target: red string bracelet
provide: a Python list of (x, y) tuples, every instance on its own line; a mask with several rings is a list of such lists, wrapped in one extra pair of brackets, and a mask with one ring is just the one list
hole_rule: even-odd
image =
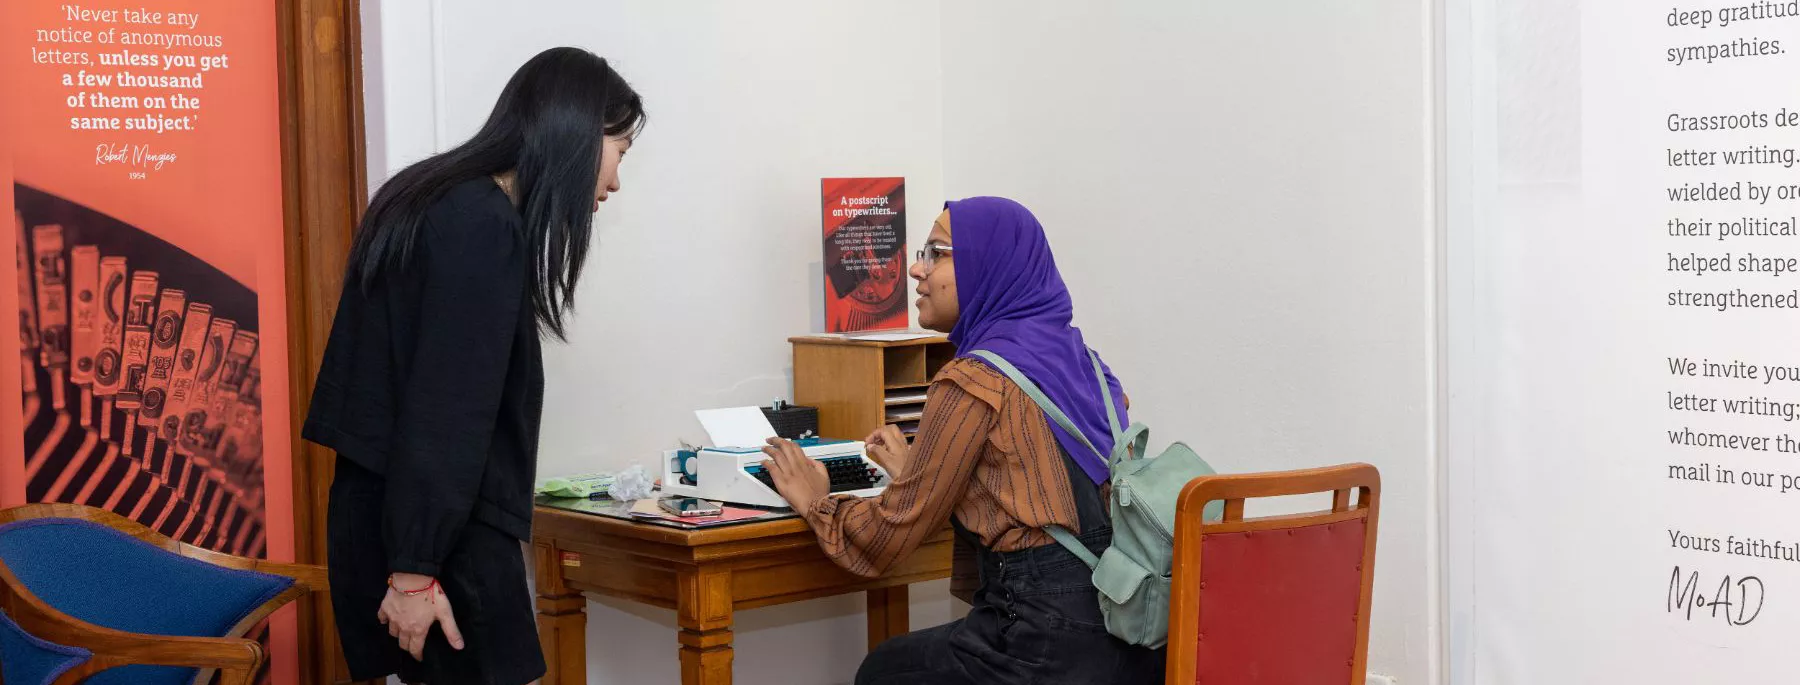
[[(393, 578), (394, 577), (390, 576), (387, 583), (389, 588), (407, 596), (415, 596), (429, 592), (437, 587), (437, 581), (434, 577), (429, 584), (423, 588), (416, 590), (404, 590), (394, 585)], [(432, 595), (431, 600), (435, 603), (435, 595)]]

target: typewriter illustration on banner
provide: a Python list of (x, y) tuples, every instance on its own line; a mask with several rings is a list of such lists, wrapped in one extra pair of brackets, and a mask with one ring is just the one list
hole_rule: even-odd
[(256, 291), (196, 257), (136, 227), (27, 186), (15, 185), (17, 253), (26, 493), (28, 501), (78, 503), (115, 511), (181, 541), (222, 552), (265, 559), (267, 550)]

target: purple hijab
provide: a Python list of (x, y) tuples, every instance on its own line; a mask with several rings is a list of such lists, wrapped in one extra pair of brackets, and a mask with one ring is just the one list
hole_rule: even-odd
[[(945, 203), (950, 213), (960, 317), (948, 337), (963, 357), (973, 358), (972, 351), (985, 349), (1004, 358), (1036, 384), (1102, 453), (1110, 455), (1114, 440), (1089, 353), (1080, 330), (1072, 326), (1072, 299), (1056, 266), (1044, 229), (1028, 209), (1010, 199), (978, 197)], [(1072, 458), (1096, 484), (1110, 479), (1107, 461), (1051, 421), (1051, 429)], [(1121, 384), (1103, 364), (1121, 426), (1129, 425)]]

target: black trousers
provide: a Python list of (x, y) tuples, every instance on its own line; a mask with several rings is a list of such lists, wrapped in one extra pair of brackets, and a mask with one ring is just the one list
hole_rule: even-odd
[[(856, 676), (856, 685), (1062, 685), (1155, 685), (1164, 682), (1166, 652), (1129, 645), (1106, 632), (1088, 567), (1058, 544), (1054, 544), (1014, 553), (998, 553), (980, 547), (981, 585), (966, 619), (888, 640), (866, 658)], [(1112, 532), (1105, 528), (1082, 535), (1083, 542), (1097, 553), (1108, 545)], [(958, 524), (958, 535), (967, 535)]]
[(381, 524), (386, 480), (340, 455), (330, 494), (327, 527), (328, 570), (336, 621), (351, 677), (357, 681), (397, 674), (403, 682), (436, 685), (521, 685), (543, 677), (545, 670), (520, 541), (473, 519), (466, 525), (461, 540), (444, 563), (439, 582), (450, 601), (465, 642), (464, 650), (451, 648), (440, 627), (434, 626), (427, 640), (423, 661), (414, 660), (378, 620), (379, 607), (386, 593), (388, 572)]

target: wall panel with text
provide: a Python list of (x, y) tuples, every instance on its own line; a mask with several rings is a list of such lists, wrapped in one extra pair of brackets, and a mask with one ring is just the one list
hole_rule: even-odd
[(1640, 2), (1629, 0), (1471, 0), (1449, 3), (1447, 93), (1451, 214), (1448, 239), (1450, 424), (1449, 563), (1453, 683), (1477, 685), (1625, 683), (1792, 683), (1791, 647), (1800, 631), (1800, 214), (1800, 92), (1791, 87), (1800, 64), (1800, 2)]

